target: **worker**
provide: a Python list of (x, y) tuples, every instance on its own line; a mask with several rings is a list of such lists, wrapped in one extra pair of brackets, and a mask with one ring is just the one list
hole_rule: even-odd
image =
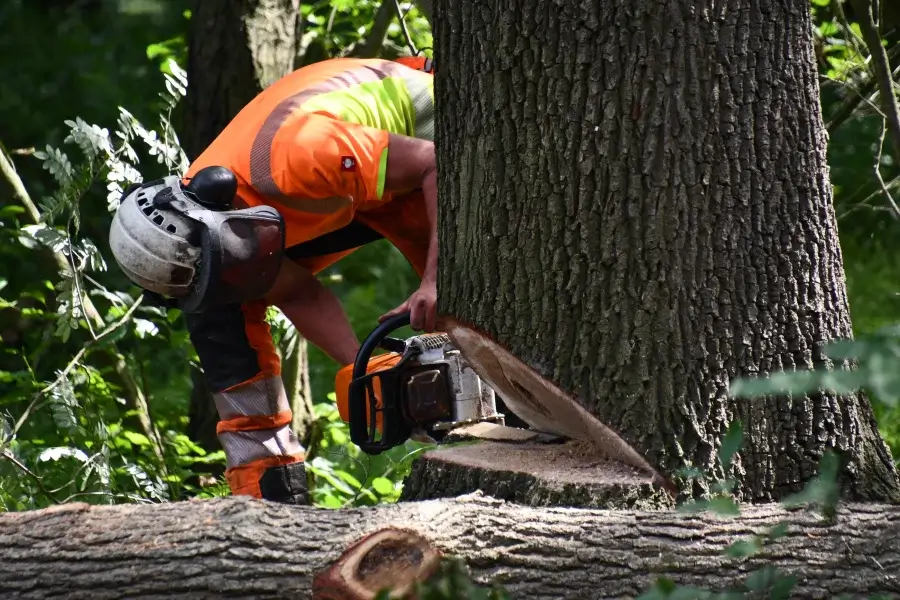
[(177, 175), (126, 189), (110, 227), (110, 246), (118, 266), (153, 302), (181, 309), (218, 411), (217, 434), (227, 457), (225, 476), (232, 493), (292, 504), (309, 504), (303, 448), (290, 427), (292, 414), (280, 374), (280, 362), (265, 318), (268, 306), (277, 306), (303, 336), (343, 366), (338, 375), (351, 369), (360, 345), (339, 300), (315, 275), (365, 244), (386, 238), (400, 250), (420, 277), (420, 285), (405, 302), (381, 318), (409, 311), (412, 329), (432, 331), (435, 323), (437, 258), (433, 64), (422, 56), (398, 60), (334, 58), (298, 69), (271, 85), (250, 102), (191, 165), (184, 178)]

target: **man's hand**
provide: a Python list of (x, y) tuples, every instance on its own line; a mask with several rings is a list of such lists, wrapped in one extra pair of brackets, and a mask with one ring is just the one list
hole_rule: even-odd
[(423, 280), (419, 288), (401, 305), (379, 318), (379, 322), (398, 314), (410, 312), (410, 325), (413, 330), (423, 330), (427, 333), (433, 332), (435, 328), (437, 299), (436, 294), (436, 280)]

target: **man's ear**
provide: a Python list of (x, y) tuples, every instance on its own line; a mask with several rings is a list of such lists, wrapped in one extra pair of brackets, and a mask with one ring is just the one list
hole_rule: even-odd
[(320, 284), (312, 273), (292, 260), (285, 258), (282, 264), (274, 285), (265, 296), (265, 300), (271, 305), (277, 306), (292, 300), (297, 300), (307, 291)]

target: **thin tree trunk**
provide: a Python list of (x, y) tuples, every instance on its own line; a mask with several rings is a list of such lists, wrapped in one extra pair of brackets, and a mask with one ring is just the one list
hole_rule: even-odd
[(293, 329), (290, 335), (286, 336), (278, 348), (282, 363), (282, 378), (293, 415), (292, 428), (303, 446), (308, 447), (311, 442), (313, 405), (308, 365), (308, 342)]
[(833, 211), (807, 1), (759, 0), (574, 3), (521, 0), (514, 10), (488, 1), (463, 12), (448, 0), (435, 1), (436, 58), (442, 66), (436, 75), (440, 226), (439, 311), (499, 345), (486, 355), (489, 361), (509, 350), (494, 375), (499, 384), (519, 385), (503, 369), (532, 370), (559, 388), (551, 414), (531, 413), (532, 423), (560, 427), (559, 410), (566, 395), (612, 430), (599, 433), (627, 463), (639, 464), (638, 455), (667, 477), (688, 464), (723, 477), (717, 449), (731, 419), (741, 420), (747, 438), (733, 471), (744, 499), (773, 500), (798, 490), (813, 475), (826, 448), (838, 449), (847, 463), (842, 473), (848, 493), (861, 499), (897, 498), (897, 473), (864, 394), (781, 397), (757, 401), (731, 401), (727, 390), (733, 377), (819, 365), (823, 342), (852, 336), (842, 261)]
[[(774, 505), (747, 509), (742, 517), (731, 518), (668, 512), (622, 512), (528, 508), (475, 497), (336, 511), (284, 506), (242, 497), (147, 506), (125, 505), (101, 507), (71, 504), (38, 511), (0, 515), (0, 586), (4, 599), (87, 598), (98, 600), (110, 598), (308, 598), (313, 576), (331, 566), (349, 546), (368, 533), (390, 526), (418, 532), (439, 551), (465, 559), (477, 581), (504, 580), (511, 598), (568, 599), (635, 598), (652, 586), (656, 577), (669, 577), (679, 585), (693, 585), (722, 590), (745, 581), (750, 572), (768, 563), (798, 577), (794, 597), (817, 598), (895, 596), (900, 592), (900, 507), (883, 505), (848, 505), (839, 510), (836, 525), (829, 525), (810, 512), (788, 512)], [(765, 532), (783, 520), (788, 523), (787, 534), (749, 561), (728, 558), (722, 553), (729, 544)]]
[[(183, 136), (186, 153), (192, 161), (211, 143), (238, 112), (266, 87), (292, 71), (297, 60), (300, 47), (302, 18), (300, 12), (300, 0), (224, 0), (220, 2), (199, 1), (194, 2), (189, 39), (188, 90), (186, 98), (186, 130)], [(305, 347), (306, 340), (297, 340), (297, 363), (283, 365), (294, 385), (285, 380), (293, 412), (293, 426), (298, 432), (307, 432), (313, 418)], [(191, 438), (209, 451), (221, 448), (214, 433), (218, 417), (211, 394), (195, 379), (195, 388), (191, 398), (190, 423)]]

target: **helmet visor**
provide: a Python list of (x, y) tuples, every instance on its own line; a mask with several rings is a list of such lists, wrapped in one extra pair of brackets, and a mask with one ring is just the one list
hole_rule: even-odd
[(201, 233), (202, 254), (198, 284), (183, 306), (184, 312), (197, 312), (216, 305), (241, 303), (263, 297), (274, 286), (281, 264), (285, 241), (284, 222), (279, 213), (271, 207), (263, 206), (240, 210), (220, 212), (204, 211), (190, 215), (205, 225)]

